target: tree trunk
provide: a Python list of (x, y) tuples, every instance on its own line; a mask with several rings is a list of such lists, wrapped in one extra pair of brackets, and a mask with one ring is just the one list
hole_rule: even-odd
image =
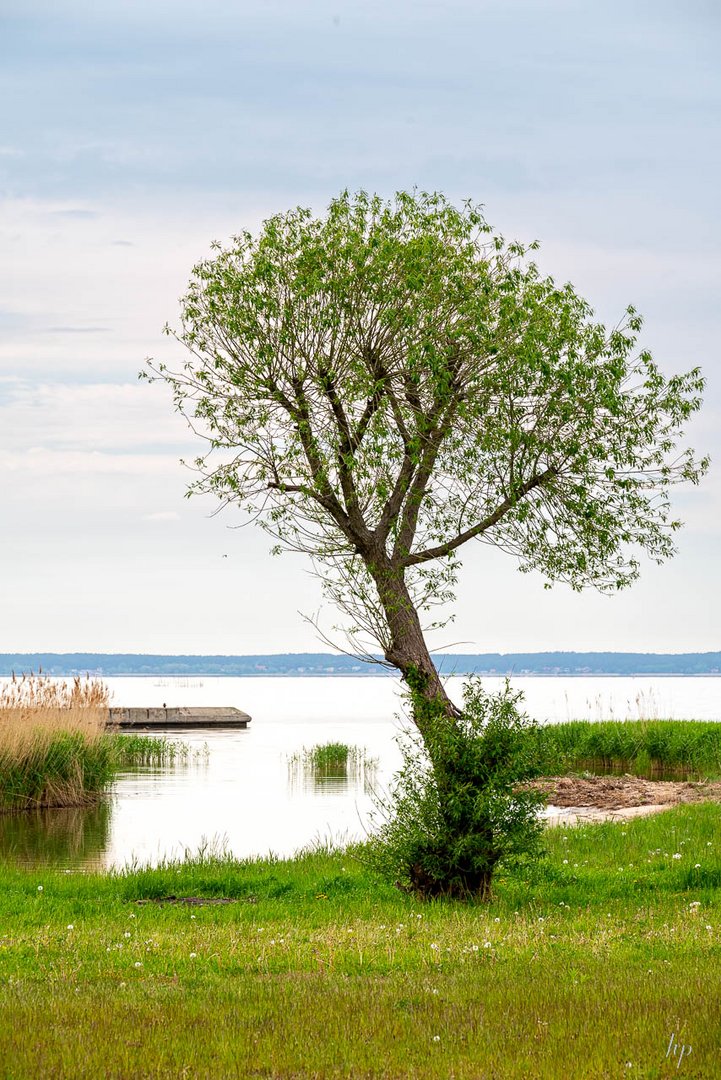
[(390, 560), (385, 559), (380, 567), (372, 571), (389, 628), (389, 644), (385, 651), (385, 659), (399, 669), (404, 680), (414, 694), (420, 694), (427, 703), (428, 709), (414, 708), (414, 719), (425, 741), (428, 727), (433, 715), (443, 715), (452, 723), (459, 717), (459, 711), (447, 694), (426, 645), (418, 614), (413, 603), (404, 580), (403, 570), (394, 566)]

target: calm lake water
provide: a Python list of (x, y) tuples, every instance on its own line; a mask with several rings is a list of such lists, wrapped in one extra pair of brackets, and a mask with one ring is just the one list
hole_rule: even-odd
[[(0, 815), (0, 855), (34, 866), (51, 863), (76, 869), (119, 867), (133, 861), (150, 864), (215, 842), (237, 855), (290, 854), (313, 842), (363, 838), (372, 808), (369, 780), (385, 790), (401, 759), (395, 740), (402, 727), (398, 681), (388, 677), (334, 678), (108, 678), (115, 705), (235, 705), (252, 715), (248, 730), (180, 730), (165, 733), (186, 742), (195, 752), (187, 763), (158, 770), (139, 770), (121, 775), (107, 804), (91, 811), (48, 811), (36, 814)], [(511, 682), (525, 694), (526, 711), (541, 722), (584, 719), (656, 717), (721, 720), (721, 678), (572, 678), (518, 677)], [(363, 748), (378, 762), (376, 771), (321, 782), (289, 760), (303, 748), (336, 740)], [(482, 681), (488, 689), (498, 689), (503, 680), (490, 677)], [(450, 680), (450, 694), (460, 700), (460, 680)]]

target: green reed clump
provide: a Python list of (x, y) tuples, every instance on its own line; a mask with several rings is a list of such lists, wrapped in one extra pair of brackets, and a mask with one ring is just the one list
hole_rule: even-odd
[(623, 721), (573, 721), (541, 727), (532, 734), (543, 770), (548, 774), (576, 770), (609, 772), (623, 771), (650, 776), (661, 774), (721, 776), (721, 723), (701, 721), (653, 720), (627, 720)]
[(289, 759), (291, 766), (299, 766), (317, 775), (331, 777), (342, 777), (377, 765), (376, 759), (370, 758), (364, 748), (348, 745), (341, 742), (328, 742), (308, 748), (304, 748)]
[(130, 733), (132, 734), (114, 734), (105, 736), (111, 743), (115, 764), (120, 768), (127, 768), (135, 766), (162, 766), (187, 762), (190, 754), (190, 747), (181, 741), (161, 736)]

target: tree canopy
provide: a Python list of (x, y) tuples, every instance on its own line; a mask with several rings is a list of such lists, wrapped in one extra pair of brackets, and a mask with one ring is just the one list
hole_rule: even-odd
[(505, 241), (470, 201), (457, 208), (439, 193), (400, 192), (389, 202), (376, 195), (342, 193), (320, 218), (301, 208), (269, 218), (257, 236), (242, 232), (194, 268), (176, 335), (191, 354), (180, 371), (150, 366), (172, 389), (176, 406), (208, 441), (193, 487), (242, 506), (285, 547), (307, 552), (321, 566), (324, 589), (349, 615), (353, 638), (379, 644), (390, 664), (428, 667), (418, 614), (453, 597), (459, 548), (474, 538), (512, 553), (523, 570), (539, 570), (548, 580), (612, 591), (626, 587), (638, 577), (640, 553), (661, 562), (675, 551), (668, 489), (680, 481), (698, 482), (708, 463), (680, 444), (685, 422), (700, 406), (703, 380), (698, 368), (667, 378), (637, 342), (642, 319), (631, 306), (614, 328), (605, 328), (573, 287), (543, 275), (530, 257), (533, 247)]

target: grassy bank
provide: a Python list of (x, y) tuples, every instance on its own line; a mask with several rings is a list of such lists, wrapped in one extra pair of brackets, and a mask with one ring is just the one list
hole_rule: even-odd
[[(353, 853), (314, 854), (288, 861), (237, 862), (208, 855), (184, 864), (104, 876), (0, 870), (0, 1053), (10, 1076), (97, 1077), (372, 1077), (505, 1078), (717, 1076), (720, 1050), (721, 807), (707, 804), (675, 809), (653, 818), (548, 832), (546, 857), (536, 865), (502, 873), (490, 906), (420, 904), (372, 878)], [(169, 896), (233, 899), (231, 904), (204, 906), (156, 901)], [(671, 1038), (692, 1050), (682, 1061), (666, 1054)]]
[(662, 720), (630, 720), (626, 721), (574, 721), (544, 726), (534, 736), (536, 753), (547, 776), (574, 770), (630, 772), (641, 776), (667, 775), (721, 777), (721, 724), (713, 722)]

